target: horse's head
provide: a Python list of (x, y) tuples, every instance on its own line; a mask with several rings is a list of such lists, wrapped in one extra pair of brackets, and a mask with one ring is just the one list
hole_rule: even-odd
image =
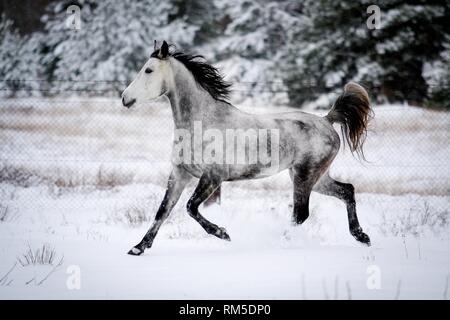
[(153, 100), (161, 96), (166, 93), (166, 81), (169, 77), (171, 71), (168, 59), (169, 53), (169, 47), (165, 40), (159, 49), (155, 48), (155, 49), (150, 58), (144, 65), (130, 85), (122, 92), (122, 104), (129, 109), (134, 104)]

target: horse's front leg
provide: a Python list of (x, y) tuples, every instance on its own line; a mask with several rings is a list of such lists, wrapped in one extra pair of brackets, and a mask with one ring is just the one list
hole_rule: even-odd
[(128, 253), (131, 255), (141, 255), (146, 248), (150, 248), (157, 233), (160, 227), (167, 218), (180, 197), (187, 183), (191, 180), (191, 176), (184, 170), (176, 167), (172, 172), (169, 178), (165, 195), (163, 200), (157, 212), (154, 222), (139, 244), (132, 248)]

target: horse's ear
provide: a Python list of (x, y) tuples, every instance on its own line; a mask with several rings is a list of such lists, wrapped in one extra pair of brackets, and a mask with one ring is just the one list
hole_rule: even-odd
[(158, 41), (154, 40), (154, 51), (158, 50), (157, 49), (157, 42)]
[(160, 54), (163, 59), (167, 57), (169, 53), (169, 46), (166, 41), (163, 41), (163, 43), (160, 49)]

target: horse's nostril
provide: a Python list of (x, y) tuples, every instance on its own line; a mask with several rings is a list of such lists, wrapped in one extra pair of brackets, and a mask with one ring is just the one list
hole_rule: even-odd
[(133, 99), (128, 102), (127, 103), (124, 97), (122, 97), (122, 104), (126, 107), (128, 108), (132, 106), (136, 101), (136, 99)]

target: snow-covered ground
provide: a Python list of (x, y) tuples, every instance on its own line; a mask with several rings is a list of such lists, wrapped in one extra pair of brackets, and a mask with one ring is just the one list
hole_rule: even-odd
[[(339, 200), (315, 194), (311, 198), (311, 217), (301, 226), (293, 226), (290, 221), (292, 208), (291, 185), (286, 173), (265, 180), (227, 183), (223, 187), (221, 204), (203, 209), (204, 215), (213, 222), (228, 229), (232, 242), (224, 242), (208, 235), (185, 213), (185, 204), (194, 184), (186, 190), (171, 216), (161, 229), (152, 248), (140, 257), (127, 256), (126, 252), (141, 239), (151, 222), (164, 192), (164, 181), (167, 177), (172, 125), (169, 107), (163, 103), (128, 111), (112, 100), (31, 100), (2, 101), (0, 113), (0, 298), (179, 298), (183, 298), (341, 299), (448, 298), (450, 266), (450, 170), (448, 164), (450, 153), (449, 135), (450, 114), (402, 106), (379, 106), (367, 140), (366, 153), (369, 163), (361, 164), (345, 152), (340, 153), (331, 171), (335, 178), (353, 183), (357, 190), (357, 206), (361, 224), (372, 240), (372, 247), (363, 247), (349, 235), (345, 207)], [(23, 256), (29, 249), (40, 250), (45, 243), (54, 257), (28, 264)], [(258, 108), (252, 112), (272, 112), (280, 109)]]

